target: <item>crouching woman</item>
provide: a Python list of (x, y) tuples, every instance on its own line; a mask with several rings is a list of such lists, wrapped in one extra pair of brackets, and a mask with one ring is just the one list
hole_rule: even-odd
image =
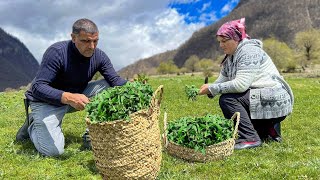
[(246, 34), (245, 25), (245, 18), (228, 22), (222, 25), (217, 32), (216, 36), (221, 48), (225, 53), (225, 57), (221, 64), (222, 68), (219, 77), (211, 84), (205, 84), (201, 86), (199, 93), (201, 95), (207, 94), (212, 97), (221, 94), (219, 104), (225, 117), (229, 119), (236, 112), (240, 112), (240, 122), (238, 132), (239, 135), (236, 141), (235, 149), (255, 148), (261, 145), (264, 139), (269, 139), (277, 141), (281, 141), (280, 123), (292, 112), (294, 101), (293, 93), (290, 87), (280, 74), (272, 60), (262, 48), (262, 42), (256, 39), (252, 39)]

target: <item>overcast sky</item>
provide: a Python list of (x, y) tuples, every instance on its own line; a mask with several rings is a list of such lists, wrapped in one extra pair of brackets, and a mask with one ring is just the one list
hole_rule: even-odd
[(87, 18), (93, 20), (98, 26), (100, 34), (98, 47), (107, 53), (117, 71), (139, 59), (149, 57), (155, 54), (174, 49), (190, 38), (193, 32), (203, 27), (213, 23), (230, 12), (237, 4), (240, 0), (134, 0), (99, 0), (87, 1), (81, 0), (77, 1), (73, 0), (0, 0), (0, 27), (10, 34), (21, 40), (26, 46), (38, 61), (41, 62), (42, 55), (48, 46), (57, 41), (66, 40), (70, 39), (71, 27), (75, 20), (82, 18)]

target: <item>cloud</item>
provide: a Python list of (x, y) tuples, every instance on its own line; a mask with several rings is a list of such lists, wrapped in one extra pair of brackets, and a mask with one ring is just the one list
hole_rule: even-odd
[[(126, 28), (122, 28), (121, 26), (111, 26), (114, 28), (109, 30), (108, 26), (104, 26), (102, 31), (106, 33), (105, 48), (116, 53), (108, 53), (111, 59), (118, 59), (122, 60), (118, 62), (118, 66), (124, 66), (133, 63), (135, 60), (148, 57), (152, 55), (176, 48), (191, 36), (193, 32), (204, 26), (204, 23), (194, 24), (186, 24), (181, 16), (177, 12), (175, 9), (168, 9), (154, 17), (152, 21), (147, 22), (143, 24), (138, 24), (132, 23), (126, 24)], [(119, 34), (116, 36), (108, 36), (108, 34)]]
[(204, 3), (200, 11), (200, 12), (204, 12), (205, 11), (211, 6), (211, 2), (207, 2), (209, 3)]
[(209, 12), (211, 13), (204, 13), (200, 15), (199, 19), (201, 22), (205, 22), (206, 24), (210, 24), (209, 23), (217, 21), (218, 19), (216, 15), (216, 12), (214, 11)]
[[(145, 58), (152, 55), (176, 48), (190, 37), (192, 33), (205, 25), (205, 22), (186, 23), (184, 20), (185, 15), (177, 13), (177, 11), (168, 7), (170, 0), (155, 1), (143, 0), (112, 0), (80, 1), (76, 3), (70, 0), (51, 1), (49, 0), (38, 1), (26, 0), (15, 0), (11, 1), (0, 1), (0, 18), (1, 26), (5, 31), (19, 39), (25, 44), (38, 61), (41, 61), (42, 56), (47, 47), (57, 41), (66, 40), (70, 39), (71, 27), (74, 21), (83, 17), (91, 19), (98, 25), (100, 31), (100, 35), (98, 47), (107, 53), (117, 70), (128, 65), (141, 58)], [(197, 2), (188, 0), (175, 0), (182, 3)], [(204, 16), (203, 20), (212, 18), (216, 17)]]

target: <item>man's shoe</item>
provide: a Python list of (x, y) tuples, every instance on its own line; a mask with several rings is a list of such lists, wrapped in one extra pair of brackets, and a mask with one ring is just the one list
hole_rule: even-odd
[(30, 138), (29, 136), (28, 129), (29, 125), (28, 123), (28, 119), (26, 119), (24, 123), (20, 129), (18, 131), (16, 135), (16, 141), (24, 141)]
[(82, 137), (83, 141), (83, 146), (86, 150), (87, 149), (91, 150), (92, 149), (91, 144), (91, 142), (89, 134), (89, 130), (87, 129), (85, 133), (84, 133)]
[(240, 142), (236, 144), (235, 143), (234, 149), (237, 150), (245, 149), (250, 148), (254, 148), (262, 145), (262, 142), (260, 141), (253, 141), (249, 142)]

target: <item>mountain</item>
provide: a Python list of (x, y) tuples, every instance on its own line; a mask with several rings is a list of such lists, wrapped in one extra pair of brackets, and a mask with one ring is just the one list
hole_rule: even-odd
[[(267, 38), (274, 37), (283, 42), (287, 43), (290, 47), (294, 47), (293, 40), (296, 33), (302, 31), (312, 28), (320, 28), (320, 0), (242, 0), (240, 1), (233, 11), (223, 18), (216, 22), (193, 33), (190, 39), (189, 39), (178, 48), (170, 52), (170, 56), (165, 53), (161, 53), (163, 57), (173, 57), (175, 64), (179, 67), (183, 66), (184, 62), (192, 55), (197, 55), (200, 59), (205, 58), (216, 59), (217, 56), (222, 55), (215, 37), (215, 35), (219, 27), (224, 23), (231, 20), (239, 19), (244, 16), (246, 19), (247, 34), (252, 38), (260, 39), (262, 40)], [(150, 66), (149, 61), (155, 61), (158, 55), (157, 55), (141, 60), (133, 64), (124, 68), (119, 71), (121, 76), (125, 71), (128, 74), (137, 74), (136, 68), (149, 74), (149, 69), (155, 69), (155, 66)], [(169, 60), (164, 58), (156, 63), (153, 63), (157, 66), (161, 63), (159, 62)]]
[(124, 78), (129, 79), (135, 74), (143, 73), (152, 74), (157, 74), (156, 69), (162, 61), (167, 60), (173, 60), (174, 56), (176, 53), (175, 49), (171, 51), (168, 51), (163, 53), (157, 54), (151, 57), (144, 59), (138, 61), (133, 64), (130, 65), (125, 68), (121, 69), (118, 73)]
[(7, 88), (11, 88), (15, 89), (24, 86), (28, 85), (32, 80), (34, 78), (39, 67), (39, 63), (37, 61), (24, 44), (14, 37), (5, 32), (1, 27), (0, 29), (0, 65), (1, 63), (0, 70), (0, 91), (4, 91)]

